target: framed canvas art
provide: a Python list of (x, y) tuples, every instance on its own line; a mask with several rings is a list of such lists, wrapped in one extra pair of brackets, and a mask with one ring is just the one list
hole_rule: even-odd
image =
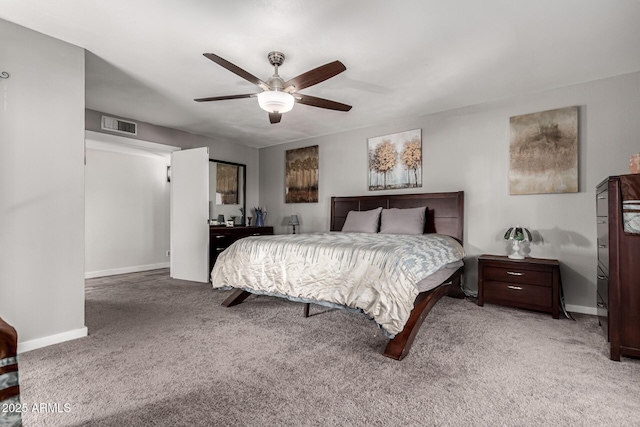
[(421, 129), (407, 131), (368, 139), (369, 174), (368, 178), (369, 182), (368, 187), (370, 191), (375, 190), (410, 188), (422, 187), (422, 152)]
[(528, 194), (561, 193), (578, 192), (578, 106), (564, 108), (511, 117), (510, 122), (510, 151), (509, 190), (511, 195)]
[(319, 145), (296, 149), (286, 150), (286, 157), (285, 198), (285, 203), (303, 203), (318, 202), (319, 162)]

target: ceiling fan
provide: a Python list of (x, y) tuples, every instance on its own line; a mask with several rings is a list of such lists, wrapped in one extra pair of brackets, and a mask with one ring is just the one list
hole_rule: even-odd
[(315, 107), (341, 111), (348, 111), (353, 107), (342, 103), (298, 93), (298, 91), (324, 81), (346, 70), (345, 66), (339, 61), (331, 62), (306, 72), (285, 82), (278, 74), (278, 67), (283, 64), (285, 57), (283, 53), (274, 51), (268, 54), (268, 61), (275, 67), (274, 75), (265, 81), (261, 80), (248, 72), (226, 60), (212, 53), (202, 54), (217, 64), (261, 88), (262, 92), (257, 93), (200, 98), (194, 100), (198, 102), (215, 101), (256, 97), (261, 108), (269, 113), (270, 124), (280, 123), (282, 114), (291, 110), (295, 102)]

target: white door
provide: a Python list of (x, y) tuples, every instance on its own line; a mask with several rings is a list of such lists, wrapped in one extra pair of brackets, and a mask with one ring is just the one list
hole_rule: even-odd
[(209, 187), (209, 160), (208, 147), (173, 152), (171, 156), (171, 181), (170, 274), (171, 278), (202, 282), (209, 282), (209, 227), (208, 223)]

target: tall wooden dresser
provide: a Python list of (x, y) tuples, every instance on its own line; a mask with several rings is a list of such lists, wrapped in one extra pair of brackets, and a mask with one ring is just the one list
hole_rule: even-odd
[[(597, 185), (596, 194), (598, 263), (597, 270), (597, 309), (600, 324), (610, 344), (610, 359), (619, 361), (621, 356), (640, 357), (640, 234), (625, 233), (623, 222), (621, 176), (612, 176)], [(636, 184), (640, 187), (640, 175), (627, 175), (622, 179)]]

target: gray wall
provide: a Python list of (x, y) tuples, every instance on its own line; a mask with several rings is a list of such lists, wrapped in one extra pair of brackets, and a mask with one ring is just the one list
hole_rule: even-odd
[[(531, 256), (559, 259), (567, 304), (572, 309), (595, 313), (596, 235), (594, 187), (608, 175), (628, 173), (629, 156), (640, 151), (640, 72), (420, 117), (409, 118), (378, 126), (321, 137), (260, 149), (260, 204), (266, 206), (269, 213), (269, 225), (274, 225), (277, 233), (291, 232), (284, 221), (288, 215), (297, 214), (301, 221), (300, 232), (325, 231), (329, 229), (330, 196), (378, 194), (367, 190), (367, 138), (418, 128), (422, 129), (423, 151), (423, 187), (417, 192), (465, 191), (465, 230), (464, 245), (468, 253), (466, 287), (476, 290), (477, 280), (477, 256), (484, 253), (506, 254), (506, 243), (501, 239), (508, 226), (519, 224), (535, 232), (542, 241), (531, 246)], [(579, 193), (510, 196), (508, 189), (509, 149), (509, 120), (511, 116), (564, 107), (579, 105)], [(285, 150), (318, 144), (320, 148), (319, 203), (303, 204), (284, 204)], [(406, 193), (411, 191), (405, 190), (387, 193)]]
[(0, 79), (2, 98), (0, 124), (0, 316), (16, 327), (21, 345), (52, 336), (58, 341), (86, 335), (84, 323), (84, 50), (0, 19), (0, 69), (11, 74), (9, 79)]
[[(85, 124), (87, 130), (106, 133), (130, 138), (179, 147), (185, 149), (203, 147), (209, 147), (209, 156), (213, 159), (245, 164), (247, 165), (247, 206), (257, 206), (258, 200), (258, 182), (259, 172), (258, 149), (221, 140), (216, 140), (206, 137), (178, 130), (139, 121), (134, 118), (119, 116), (87, 109)], [(136, 122), (138, 123), (138, 136), (132, 136), (114, 132), (105, 131), (101, 129), (101, 118), (103, 114), (113, 117)]]

